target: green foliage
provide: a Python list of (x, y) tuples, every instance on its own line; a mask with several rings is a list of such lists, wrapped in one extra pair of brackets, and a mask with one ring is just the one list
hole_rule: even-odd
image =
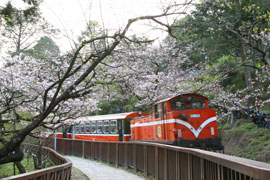
[(52, 39), (46, 36), (45, 36), (41, 38), (40, 39), (35, 46), (31, 49), (25, 52), (25, 54), (29, 55), (37, 59), (45, 59), (53, 57), (56, 57), (60, 55), (60, 51), (59, 48)]
[(269, 157), (269, 153), (270, 147), (270, 134), (269, 129), (263, 128), (259, 128), (258, 126), (251, 122), (246, 122), (245, 123), (246, 119), (241, 119), (232, 125), (219, 125), (219, 129), (222, 134), (222, 136), (223, 142), (225, 146), (231, 146), (226, 148), (231, 149), (231, 150), (233, 155), (250, 159), (270, 162), (270, 159), (263, 159), (265, 155), (265, 157)]
[(100, 110), (95, 113), (97, 115), (109, 114), (125, 112), (130, 112), (139, 111), (148, 112), (146, 111), (150, 109), (146, 107), (136, 107), (135, 105), (139, 100), (135, 97), (134, 96), (129, 99), (123, 100), (118, 99), (109, 101), (104, 101), (100, 103), (98, 107)]
[(227, 130), (233, 127), (232, 126), (231, 124), (223, 124), (219, 123), (218, 126), (218, 130)]
[(213, 68), (218, 72), (223, 71), (227, 71), (229, 69), (237, 67), (239, 64), (236, 58), (230, 55), (226, 56), (223, 56), (218, 59), (217, 60), (217, 61), (212, 63), (212, 68)]
[(6, 4), (6, 6), (0, 10), (0, 14), (4, 17), (5, 17), (4, 19), (7, 25), (8, 26), (13, 27), (19, 24), (23, 23), (23, 21), (31, 22), (35, 22), (40, 16), (38, 11), (37, 6), (31, 6), (25, 9), (21, 10), (18, 9), (12, 5), (10, 1)]
[[(259, 129), (258, 126), (253, 123), (243, 123), (245, 124), (241, 124), (241, 125), (234, 128), (232, 129), (235, 131), (257, 131)], [(240, 124), (240, 121), (238, 121), (238, 124)]]
[(15, 7), (14, 9), (10, 2), (8, 2), (6, 6), (7, 7), (3, 7), (5, 8), (1, 9), (0, 13), (1, 15), (4, 19), (7, 24), (7, 25), (12, 26), (14, 25), (14, 22), (12, 20), (14, 16), (15, 11)]
[(57, 31), (51, 27), (49, 25), (46, 21), (41, 15), (39, 8), (39, 3), (35, 0), (27, 0), (28, 5), (23, 8), (17, 8), (15, 3), (13, 1), (9, 1), (4, 7), (0, 7), (0, 14), (1, 20), (6, 23), (1, 23), (2, 27), (1, 35), (3, 36), (5, 41), (8, 42), (6, 47), (9, 51), (9, 54), (13, 56), (19, 55), (24, 52), (36, 42), (39, 37), (48, 34), (55, 34)]
[(77, 168), (73, 166), (72, 165), (71, 179), (78, 180), (91, 180), (87, 177), (89, 176), (87, 176), (81, 171), (79, 171), (81, 170)]
[(20, 112), (19, 115), (23, 118), (21, 119), (26, 120), (31, 118), (34, 116), (29, 112)]
[(256, 159), (256, 157), (263, 153), (265, 153), (265, 151), (268, 151), (264, 148), (270, 147), (270, 137), (269, 132), (265, 129), (260, 128), (254, 129), (247, 129), (241, 128), (241, 131), (247, 133), (249, 133), (249, 140), (248, 140), (246, 145), (242, 147), (243, 146), (236, 148), (236, 150), (235, 151), (238, 156), (247, 158), (252, 159)]
[[(6, 164), (0, 165), (0, 178), (9, 177), (7, 176), (12, 176), (14, 175), (13, 164), (14, 163), (8, 163)], [(30, 156), (28, 156), (21, 161), (22, 164), (25, 168), (27, 172), (30, 172), (35, 170), (34, 165), (34, 161), (32, 157)], [(16, 168), (18, 167), (15, 167), (16, 173), (16, 175), (20, 174), (18, 169)]]
[[(219, 81), (221, 86), (227, 90), (234, 93), (238, 90), (242, 90), (251, 84), (250, 81), (257, 78), (255, 72), (256, 68), (262, 68), (269, 60), (265, 59), (265, 51), (268, 47), (263, 45), (260, 39), (261, 30), (268, 34), (270, 15), (269, 11), (270, 1), (258, 0), (253, 1), (249, 0), (238, 1), (228, 0), (216, 0), (214, 1), (206, 1), (205, 3), (197, 5), (195, 10), (188, 16), (177, 21), (172, 27), (172, 33), (178, 41), (178, 46), (184, 48), (188, 46), (191, 46), (188, 56), (195, 63), (206, 63), (208, 67), (204, 70), (210, 73), (198, 78), (201, 85), (211, 82)], [(252, 93), (252, 90), (246, 93)]]
[(223, 56), (218, 59), (210, 65), (209, 66), (208, 70), (211, 76), (216, 77), (215, 79), (222, 79), (221, 84), (224, 88), (233, 92), (237, 91), (236, 90), (245, 88), (246, 84), (245, 83), (245, 79), (243, 69), (239, 64), (239, 60), (236, 58), (230, 55), (226, 56)]

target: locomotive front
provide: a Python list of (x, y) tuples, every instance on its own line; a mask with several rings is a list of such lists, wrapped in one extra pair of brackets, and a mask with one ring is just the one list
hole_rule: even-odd
[(218, 135), (216, 116), (216, 111), (212, 109), (209, 109), (208, 100), (207, 98), (201, 95), (195, 94), (186, 94), (177, 96), (168, 100), (168, 110), (166, 118), (166, 122), (173, 122), (171, 129), (172, 129), (171, 138), (169, 138), (175, 142), (173, 143), (180, 146), (189, 147), (193, 147), (205, 149), (222, 150), (223, 146), (221, 145), (221, 141)]

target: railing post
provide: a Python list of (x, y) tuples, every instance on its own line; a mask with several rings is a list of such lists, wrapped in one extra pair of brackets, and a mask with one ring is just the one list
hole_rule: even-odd
[(88, 143), (90, 144), (90, 149), (89, 147), (90, 151), (90, 159), (94, 159), (92, 158), (93, 150), (93, 142)]
[(200, 158), (200, 170), (201, 176), (201, 180), (205, 180), (205, 179), (204, 176), (205, 178), (204, 171), (204, 159)]
[(85, 158), (85, 141), (82, 141), (82, 158)]
[[(52, 167), (42, 169), (37, 171), (29, 172), (15, 176), (11, 176), (6, 179), (59, 179), (63, 180), (65, 179), (70, 180), (72, 163), (67, 159), (62, 156), (51, 148), (38, 145), (28, 144), (29, 148), (33, 149), (36, 151), (40, 151), (43, 158), (44, 157), (45, 157), (49, 159), (53, 165)], [(61, 150), (62, 145), (58, 148), (60, 152)], [(42, 149), (41, 151), (38, 149)], [(27, 144), (23, 145), (26, 146), (26, 145)]]
[(62, 148), (62, 153), (65, 155), (66, 154), (65, 149), (65, 141), (66, 141), (63, 137)]
[(221, 180), (221, 169), (219, 164), (217, 164), (217, 172), (218, 170), (217, 175), (218, 176), (217, 179), (220, 180)]
[(107, 143), (107, 163), (110, 164), (110, 158), (111, 160), (110, 153), (110, 146), (111, 148), (110, 143)]
[(148, 175), (148, 156), (147, 149), (147, 145), (144, 145), (144, 173), (147, 178)]
[(61, 178), (59, 179), (64, 180), (65, 176), (64, 178), (65, 174), (63, 169), (61, 172)]
[(99, 155), (98, 160), (102, 161), (102, 151), (103, 153), (102, 148), (102, 143), (100, 141), (99, 145), (99, 149), (98, 153), (99, 151), (98, 157)]
[(179, 172), (180, 168), (179, 165), (180, 167), (179, 160), (180, 155), (178, 151), (176, 151), (176, 162), (175, 160), (176, 165), (175, 163), (176, 171), (175, 170), (176, 174), (176, 180), (180, 179), (180, 175)]
[(191, 154), (188, 153), (188, 180), (192, 180), (192, 159)]
[(120, 166), (119, 165), (119, 151), (118, 153), (119, 149), (119, 144), (117, 142), (116, 147), (116, 167)]
[(164, 180), (167, 180), (168, 178), (167, 174), (168, 170), (167, 165), (168, 165), (167, 154), (167, 149), (164, 148)]
[(125, 167), (128, 168), (128, 145), (129, 144), (125, 143)]
[(137, 146), (135, 143), (133, 149), (133, 153), (134, 167), (134, 171), (137, 172)]
[(158, 152), (159, 154), (158, 150), (158, 147), (155, 147), (155, 176), (157, 180), (159, 176), (159, 159)]
[(57, 151), (57, 134), (55, 130), (54, 139), (54, 150)]
[[(221, 173), (221, 180), (224, 180), (224, 175), (222, 174), (224, 174), (223, 170), (223, 166), (220, 165)], [(246, 177), (246, 176), (245, 175), (245, 177)]]
[(74, 148), (75, 140), (76, 139), (72, 139), (72, 155), (74, 155), (74, 151), (75, 147)]

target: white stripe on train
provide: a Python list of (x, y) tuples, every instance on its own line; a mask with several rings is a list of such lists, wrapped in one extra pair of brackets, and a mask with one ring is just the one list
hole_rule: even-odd
[[(85, 134), (76, 133), (75, 135), (80, 135), (95, 136), (119, 136), (119, 134), (87, 134), (83, 133)], [(127, 135), (127, 137), (132, 135), (130, 134), (124, 134), (125, 138)], [(61, 132), (57, 132), (57, 134), (62, 134), (60, 135), (64, 134)], [(67, 133), (71, 135), (73, 134), (71, 133)]]
[(157, 121), (144, 123), (136, 123), (131, 125), (131, 128), (137, 127), (141, 127), (157, 125), (168, 124), (173, 123), (177, 123), (185, 126), (193, 133), (196, 138), (197, 138), (204, 127), (210, 123), (214, 121), (216, 121), (216, 117), (212, 117), (203, 122), (197, 130), (195, 130), (195, 129), (192, 125), (187, 122), (183, 120), (177, 119), (173, 119)]

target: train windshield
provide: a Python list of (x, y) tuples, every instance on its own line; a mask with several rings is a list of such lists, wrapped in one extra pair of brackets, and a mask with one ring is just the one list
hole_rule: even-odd
[(187, 96), (187, 97), (182, 96), (180, 97), (179, 98), (172, 101), (171, 102), (171, 109), (173, 110), (177, 110), (194, 109), (205, 109), (205, 102), (206, 104), (205, 100), (200, 98)]

